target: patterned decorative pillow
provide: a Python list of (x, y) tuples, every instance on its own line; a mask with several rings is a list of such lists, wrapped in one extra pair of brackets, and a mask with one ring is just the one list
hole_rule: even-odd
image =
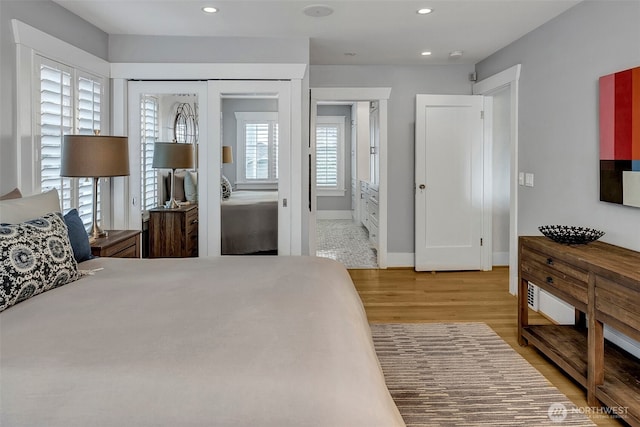
[(54, 212), (35, 219), (18, 224), (0, 224), (0, 311), (38, 294), (74, 281), (80, 277), (69, 239), (66, 225), (60, 213)]
[(221, 184), (222, 200), (226, 200), (230, 198), (232, 192), (232, 188), (229, 180), (223, 175), (221, 177)]

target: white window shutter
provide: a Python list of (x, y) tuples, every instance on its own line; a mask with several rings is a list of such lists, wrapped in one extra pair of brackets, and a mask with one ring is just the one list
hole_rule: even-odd
[(94, 130), (100, 130), (102, 110), (102, 98), (104, 90), (103, 78), (79, 72), (72, 68), (44, 58), (39, 57), (37, 61), (39, 71), (37, 79), (39, 91), (37, 102), (36, 121), (38, 127), (40, 140), (40, 190), (45, 191), (56, 188), (60, 196), (63, 211), (76, 207), (85, 226), (89, 226), (92, 221), (93, 197), (93, 187), (91, 179), (74, 179), (60, 177), (61, 159), (61, 148), (63, 136), (69, 134), (93, 134)]
[(141, 122), (140, 126), (141, 134), (141, 166), (141, 207), (142, 211), (146, 211), (158, 204), (158, 195), (157, 172), (152, 168), (154, 149), (154, 145), (159, 137), (159, 102), (157, 98), (152, 96), (144, 96), (141, 105)]

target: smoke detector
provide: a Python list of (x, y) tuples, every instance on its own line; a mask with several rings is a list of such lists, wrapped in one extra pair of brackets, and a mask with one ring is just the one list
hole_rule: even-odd
[(450, 52), (449, 57), (452, 59), (458, 59), (462, 57), (463, 55), (463, 51), (459, 50), (455, 50), (455, 51)]
[(326, 5), (309, 5), (303, 9), (303, 13), (308, 16), (313, 17), (324, 17), (328, 16), (332, 14), (334, 10), (330, 7)]

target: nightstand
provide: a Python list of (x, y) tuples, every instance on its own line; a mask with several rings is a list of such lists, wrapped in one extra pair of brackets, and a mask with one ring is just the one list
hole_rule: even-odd
[(156, 208), (149, 210), (150, 217), (149, 224), (149, 258), (155, 258), (184, 257), (198, 257), (198, 205), (187, 205), (175, 209), (165, 208)]
[(133, 258), (140, 258), (141, 254), (140, 230), (107, 230), (108, 235), (93, 242), (90, 242), (92, 255), (100, 257)]

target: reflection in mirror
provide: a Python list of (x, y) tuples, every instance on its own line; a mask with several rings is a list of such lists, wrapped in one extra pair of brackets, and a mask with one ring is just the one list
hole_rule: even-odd
[(278, 255), (278, 100), (274, 97), (233, 96), (222, 98), (222, 119), (221, 129), (223, 146), (221, 172), (222, 199), (221, 208), (222, 255)]
[[(155, 93), (140, 95), (140, 207), (142, 215), (142, 234), (143, 257), (192, 256), (197, 256), (197, 209), (198, 193), (197, 189), (198, 145), (198, 97), (194, 94), (164, 94)], [(166, 205), (172, 192), (171, 166), (154, 167), (154, 150), (156, 142), (170, 142), (192, 145), (193, 168), (177, 169), (173, 178), (173, 193), (178, 209), (167, 209)], [(186, 239), (181, 236), (173, 236), (157, 227), (158, 234), (151, 236), (151, 222), (156, 221), (160, 224), (165, 224), (168, 215), (180, 215), (183, 211), (192, 216), (191, 221), (194, 225), (178, 232), (188, 235)], [(185, 248), (177, 248), (175, 242), (184, 242)]]

